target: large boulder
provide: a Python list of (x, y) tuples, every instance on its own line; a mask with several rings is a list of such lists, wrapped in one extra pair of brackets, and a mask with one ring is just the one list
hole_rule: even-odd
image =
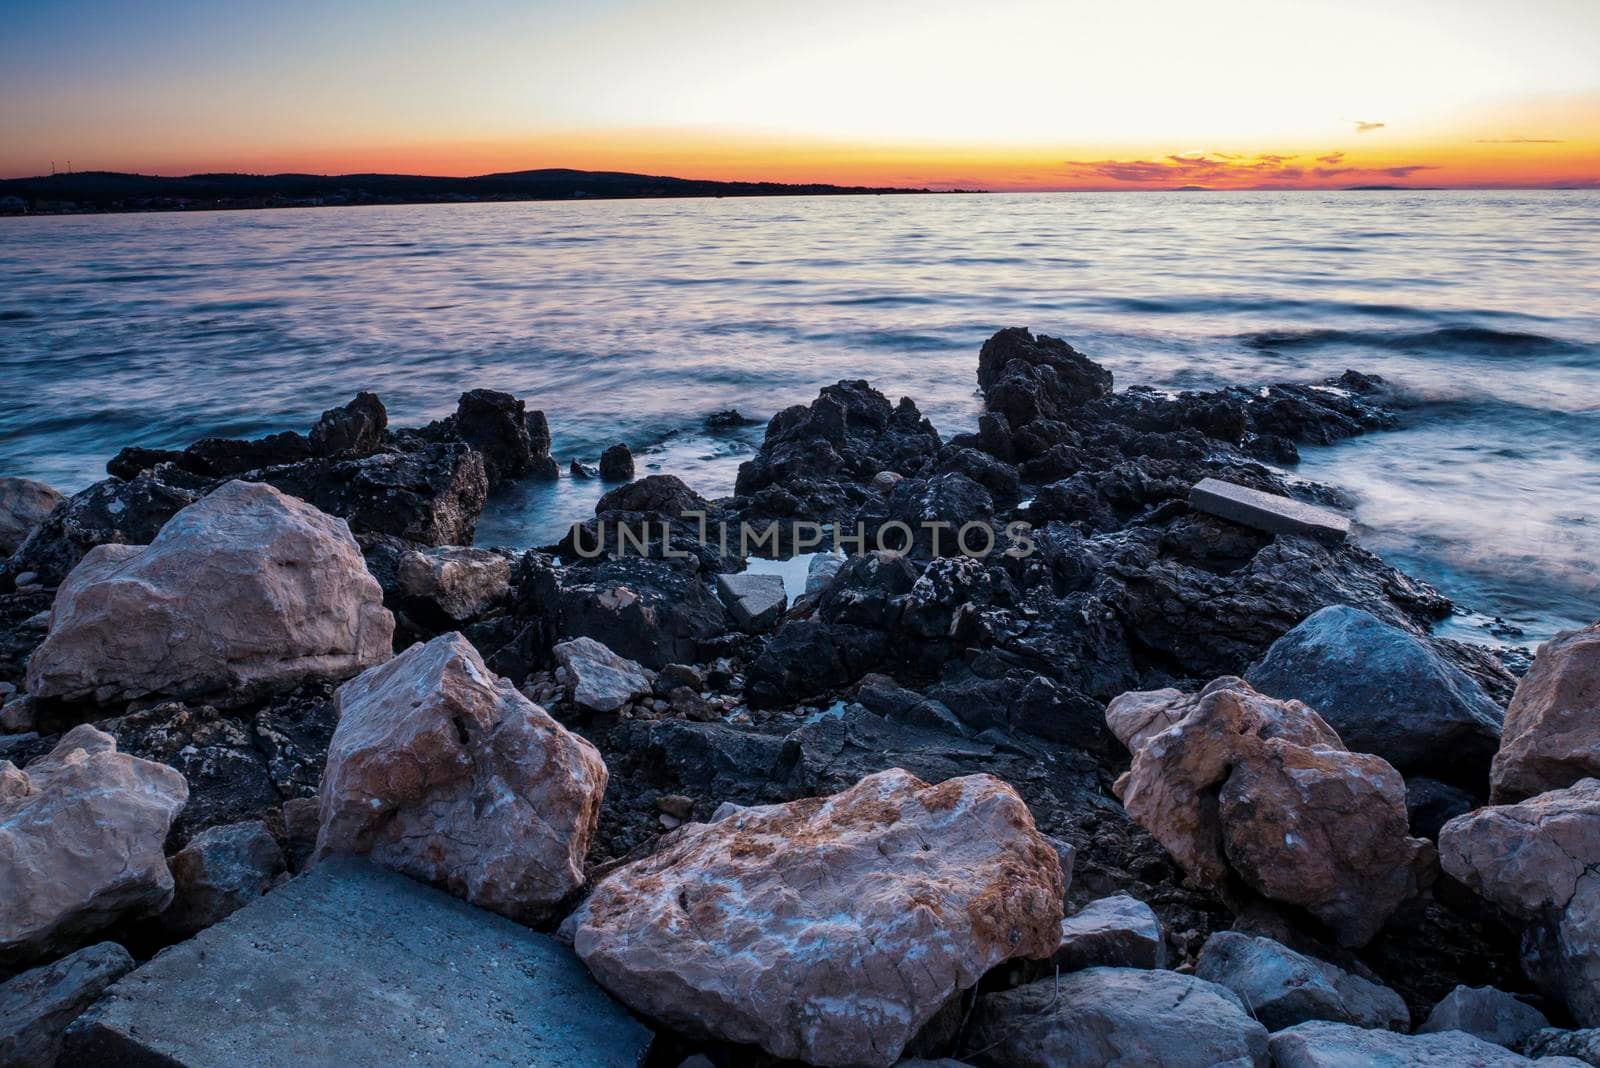
[(1367, 1028), (1410, 1029), (1410, 1015), (1402, 998), (1393, 990), (1327, 962), (1306, 956), (1271, 939), (1228, 930), (1211, 935), (1203, 947), (1195, 967), (1195, 976), (1231, 989), (1249, 1007), (1253, 1016), (1273, 1031), (1312, 1019), (1335, 1020)]
[(7, 556), (16, 550), (33, 530), (65, 499), (63, 495), (47, 484), (26, 478), (6, 476), (0, 478), (0, 556)]
[(653, 855), (625, 866), (603, 880), (570, 921), (575, 949), (605, 988), (637, 1011), (691, 1034), (760, 1046), (773, 1055), (820, 1065), (891, 1065), (924, 1023), (992, 967), (1012, 957), (1046, 958), (1056, 948), (1063, 887), (1060, 860), (1013, 789), (989, 775), (973, 775), (930, 786), (898, 768), (868, 776), (842, 794), (737, 810), (716, 823), (684, 825)]
[(978, 998), (962, 1059), (993, 1068), (1058, 1068), (1062, 1066), (1137, 1065), (1152, 1068), (1267, 1068), (1268, 1033), (1231, 991), (1199, 978), (1163, 970), (1092, 968)]
[[(1310, 1021), (1273, 1033), (1269, 1045), (1275, 1068), (1354, 1068), (1367, 1065), (1401, 1068), (1529, 1068), (1537, 1063), (1509, 1050), (1459, 1031), (1406, 1035), (1384, 1030), (1368, 1030), (1349, 1024), (1326, 1021)], [(1540, 1059), (1549, 1068), (1568, 1065), (1579, 1068), (1574, 1062), (1557, 1059)]]
[(436, 885), (473, 903), (527, 923), (539, 920), (583, 881), (583, 864), (597, 821), (608, 772), (592, 744), (566, 730), (507, 682), (489, 672), (476, 650), (457, 632), (420, 645), (342, 685), (336, 697), (339, 716), (321, 786), (317, 855), (355, 854)]
[(1568, 786), (1582, 778), (1600, 775), (1600, 622), (1581, 630), (1562, 632), (1540, 647), (1531, 668), (1517, 687), (1506, 716), (1504, 736), (1491, 773), (1492, 799), (1498, 802), (1514, 801), (1539, 793)]
[[(1261, 695), (1240, 679), (1223, 677), (1192, 697), (1178, 696), (1162, 711), (1155, 698), (1124, 699), (1118, 707), (1137, 704), (1146, 725), (1167, 721), (1173, 725), (1146, 737), (1134, 753), (1131, 770), (1116, 786), (1127, 812), (1164, 846), (1195, 884), (1222, 889), (1232, 872), (1264, 897), (1303, 908), (1329, 927), (1342, 945), (1362, 945), (1373, 937), (1397, 908), (1432, 880), (1433, 848), (1424, 840), (1409, 838), (1404, 780), (1389, 764), (1374, 756), (1350, 752), (1317, 713), (1298, 701), (1280, 701)], [(1131, 738), (1145, 735), (1123, 718), (1114, 727)]]
[(189, 796), (182, 775), (165, 766), (119, 753), (111, 736), (85, 724), (66, 733), (51, 752), (20, 770), (8, 761), (0, 761), (0, 965), (25, 961), (71, 945), (118, 920), (155, 914), (170, 902), (174, 884), (162, 850), (170, 824)]
[(1404, 774), (1424, 774), (1480, 789), (1499, 743), (1503, 712), (1471, 677), (1444, 658), (1423, 639), (1349, 605), (1333, 605), (1317, 611), (1274, 643), (1264, 658), (1249, 668), (1245, 677), (1259, 692), (1283, 699), (1296, 699), (1316, 709), (1350, 750), (1378, 755)]
[(1418, 1029), (1419, 1033), (1461, 1031), (1486, 1041), (1511, 1048), (1516, 1048), (1540, 1030), (1550, 1027), (1550, 1022), (1539, 1010), (1508, 993), (1492, 987), (1471, 987), (1460, 985), (1435, 1005), (1423, 1025)]
[(1600, 1026), (1600, 851), (1600, 779), (1589, 778), (1564, 789), (1543, 793), (1516, 804), (1486, 807), (1450, 821), (1440, 832), (1439, 851), (1443, 870), (1527, 926), (1523, 944), (1525, 969), (1548, 991), (1563, 998), (1573, 1016), (1585, 1027)]
[(409, 611), (414, 605), (425, 614), (446, 619), (457, 624), (471, 620), (505, 597), (510, 589), (511, 561), (504, 553), (469, 547), (447, 546), (406, 551), (399, 556), (396, 568), (396, 585)]
[(54, 605), (49, 633), (28, 664), (28, 690), (37, 696), (121, 700), (157, 693), (180, 695), (227, 693), (237, 698), (289, 688), (310, 677), (347, 677), (389, 657), (394, 622), (346, 524), (266, 485), (232, 481), (172, 518), (148, 546), (101, 545), (90, 552), (62, 585)]
[(58, 1063), (63, 1035), (68, 1026), (113, 983), (134, 967), (134, 960), (122, 946), (105, 941), (80, 950), (51, 963), (23, 973), (0, 985), (0, 1064), (13, 1068), (50, 1068)]

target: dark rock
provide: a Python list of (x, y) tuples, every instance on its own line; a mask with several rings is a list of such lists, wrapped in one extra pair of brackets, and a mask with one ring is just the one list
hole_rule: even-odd
[(172, 515), (200, 498), (198, 493), (175, 487), (143, 474), (130, 480), (110, 479), (98, 482), (63, 502), (34, 531), (0, 569), (4, 582), (11, 585), (19, 574), (33, 572), (41, 584), (55, 588), (90, 549), (99, 544), (147, 544)]
[(124, 948), (112, 942), (103, 942), (77, 951), (52, 963), (26, 971), (0, 985), (0, 1064), (13, 1068), (50, 1068), (58, 1063), (64, 1031), (80, 1014), (97, 1000), (110, 985), (134, 968), (134, 961)]
[(626, 444), (620, 443), (608, 448), (602, 453), (599, 464), (599, 472), (602, 480), (614, 482), (625, 482), (633, 480), (635, 467), (633, 455)]
[(545, 414), (540, 410), (527, 411), (525, 421), (529, 438), (530, 466), (526, 477), (550, 482), (559, 478), (559, 465), (550, 453), (552, 441), (551, 434)]
[(1546, 1028), (1526, 1037), (1517, 1047), (1518, 1052), (1530, 1058), (1569, 1057), (1590, 1065), (1600, 1065), (1600, 1029), (1566, 1030)]
[(263, 705), (255, 714), (252, 727), (256, 748), (264, 759), (269, 779), (282, 799), (315, 797), (329, 745), (338, 718), (333, 699), (334, 685), (329, 681), (308, 684), (289, 694), (278, 697)]
[(363, 457), (377, 451), (382, 444), (387, 427), (387, 412), (377, 394), (361, 392), (345, 406), (326, 410), (309, 432), (309, 443), (316, 454), (326, 457)]
[(1489, 764), (1498, 748), (1504, 713), (1471, 678), (1446, 660), (1421, 637), (1375, 618), (1369, 611), (1340, 604), (1318, 610), (1274, 643), (1264, 658), (1249, 668), (1244, 677), (1261, 692), (1283, 699), (1295, 698), (1311, 706), (1333, 727), (1350, 750), (1379, 755), (1403, 773), (1423, 775), (1482, 792), (1488, 781)]
[(575, 957), (552, 939), (364, 861), (336, 856), (127, 975), (69, 1029), (64, 1056), (73, 1064), (203, 1066), (246, 1063), (264, 1068), (303, 1068), (333, 1049), (348, 1068), (386, 1068), (391, 1065), (562, 1064), (577, 1068), (642, 1064), (651, 1034), (602, 993)]
[(480, 454), (490, 490), (505, 481), (526, 476), (533, 470), (535, 453), (529, 419), (524, 402), (507, 393), (485, 389), (475, 389), (463, 393), (453, 416), (422, 430), (422, 434), (438, 440), (463, 442)]
[(1195, 976), (1229, 988), (1243, 1000), (1257, 1020), (1274, 1031), (1308, 1020), (1332, 1020), (1369, 1028), (1410, 1029), (1410, 1016), (1402, 999), (1394, 991), (1329, 963), (1301, 954), (1271, 939), (1227, 931), (1212, 935), (1196, 962)]
[(200, 440), (187, 447), (177, 465), (195, 474), (215, 478), (240, 475), (260, 468), (294, 463), (312, 457), (313, 449), (307, 438), (297, 432), (283, 432), (252, 440), (209, 438)]
[(596, 470), (582, 463), (574, 457), (569, 466), (569, 474), (572, 478), (582, 480), (591, 480), (597, 477)]
[(162, 464), (175, 464), (184, 460), (184, 453), (180, 450), (157, 449), (134, 446), (128, 446), (121, 449), (106, 465), (107, 474), (117, 478), (131, 480), (148, 473)]
[(729, 629), (725, 610), (688, 561), (630, 558), (599, 561), (595, 566), (565, 569), (556, 578), (557, 589), (547, 590), (542, 609), (546, 632), (564, 638), (591, 637), (623, 656), (655, 669), (673, 662), (697, 661), (700, 645)]
[(981, 348), (977, 373), (980, 390), (984, 393), (986, 408), (1004, 415), (1010, 426), (1020, 427), (1037, 418), (1058, 419), (1067, 411), (1112, 392), (1112, 374), (1079, 353), (1062, 340), (1043, 335), (1036, 338), (1025, 328), (1006, 328), (993, 335)]
[(264, 822), (251, 821), (243, 823), (211, 827), (193, 836), (185, 847), (167, 860), (176, 886), (173, 901), (160, 918), (162, 925), (184, 937), (211, 926), (268, 891), (286, 869), (283, 854)]
[(596, 515), (612, 513), (644, 513), (677, 518), (687, 511), (709, 511), (710, 504), (675, 475), (651, 475), (607, 492), (596, 504)]
[(703, 420), (703, 424), (706, 429), (712, 431), (724, 431), (747, 426), (759, 425), (759, 420), (751, 419), (744, 416), (736, 409), (726, 409), (708, 414)]
[(1445, 823), (1480, 806), (1482, 798), (1458, 787), (1424, 777), (1408, 777), (1406, 781), (1408, 818), (1411, 835), (1436, 841), (1440, 830)]
[(1537, 1032), (1550, 1026), (1550, 1022), (1541, 1012), (1510, 994), (1492, 987), (1471, 987), (1460, 985), (1436, 1005), (1417, 1032), (1461, 1031), (1488, 1042), (1514, 1049)]

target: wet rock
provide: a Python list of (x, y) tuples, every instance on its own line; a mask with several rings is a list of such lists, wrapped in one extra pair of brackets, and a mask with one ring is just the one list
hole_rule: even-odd
[(597, 477), (597, 471), (575, 458), (569, 463), (569, 474), (572, 478), (580, 480), (591, 480)]
[(29, 661), (28, 688), (33, 695), (111, 701), (161, 692), (182, 696), (224, 692), (234, 699), (291, 687), (310, 677), (344, 678), (389, 657), (393, 621), (346, 525), (263, 484), (231, 482), (172, 518), (148, 547), (103, 545), (91, 550), (58, 591), (48, 636)]
[(345, 406), (326, 410), (308, 434), (311, 449), (319, 455), (326, 457), (364, 457), (378, 451), (382, 444), (387, 427), (387, 412), (377, 394), (361, 392)]
[(554, 656), (565, 670), (572, 700), (581, 707), (603, 712), (615, 711), (633, 699), (650, 694), (654, 683), (649, 673), (637, 663), (617, 655), (601, 643), (590, 638), (581, 637), (554, 646)]
[(181, 509), (197, 500), (200, 494), (166, 484), (146, 475), (127, 480), (114, 478), (99, 482), (72, 496), (37, 525), (3, 567), (4, 574), (13, 581), (17, 575), (31, 571), (38, 582), (50, 587), (57, 586), (93, 546), (102, 545), (142, 545), (151, 542), (164, 524)]
[(330, 514), (344, 518), (354, 533), (391, 535), (421, 545), (470, 545), (490, 486), (483, 456), (467, 444), (448, 442), (424, 445), (411, 451), (384, 452), (356, 459), (315, 459), (292, 465), (265, 468), (251, 473), (251, 479), (269, 484)]
[(1319, 610), (1275, 642), (1265, 657), (1246, 671), (1246, 678), (1259, 692), (1283, 699), (1297, 699), (1316, 709), (1349, 749), (1380, 756), (1406, 775), (1419, 774), (1481, 790), (1499, 741), (1503, 712), (1466, 673), (1444, 659), (1420, 637), (1383, 622), (1363, 610), (1342, 604)]
[(1061, 942), (1050, 960), (1064, 972), (1099, 966), (1135, 968), (1162, 968), (1166, 966), (1166, 942), (1161, 923), (1149, 906), (1126, 894), (1119, 894), (1091, 902), (1082, 909), (1061, 921)]
[(600, 457), (599, 472), (602, 480), (613, 482), (625, 482), (633, 480), (635, 468), (633, 455), (626, 444), (619, 443), (605, 449)]
[(1232, 989), (1260, 1022), (1273, 1032), (1309, 1020), (1331, 1020), (1363, 1027), (1408, 1031), (1411, 1018), (1403, 1000), (1393, 990), (1325, 962), (1295, 951), (1271, 939), (1228, 931), (1215, 933), (1207, 941), (1195, 965), (1195, 976)]
[(1495, 802), (1513, 801), (1539, 793), (1568, 786), (1582, 778), (1600, 775), (1600, 622), (1582, 630), (1563, 632), (1541, 646), (1533, 664), (1517, 688), (1506, 716), (1504, 738), (1492, 768), (1492, 791)]
[(441, 887), (473, 903), (524, 922), (538, 921), (583, 881), (583, 863), (595, 826), (608, 772), (591, 744), (566, 730), (504, 680), (490, 674), (475, 649), (458, 634), (446, 634), (344, 684), (336, 695), (339, 716), (321, 786), (318, 855), (355, 854)]
[(604, 987), (636, 1010), (690, 1034), (759, 1045), (771, 1054), (823, 1065), (891, 1065), (923, 1023), (994, 965), (1015, 956), (1043, 958), (1056, 947), (1062, 887), (1059, 863), (1019, 797), (1001, 781), (979, 774), (932, 787), (896, 768), (867, 778), (839, 795), (740, 810), (715, 824), (685, 824), (654, 855), (620, 868), (599, 884), (573, 920), (574, 947)]
[(783, 578), (778, 574), (721, 574), (717, 578), (718, 596), (731, 615), (735, 623), (748, 633), (760, 633), (771, 628), (788, 607)]
[(1533, 1062), (1506, 1049), (1460, 1032), (1451, 1031), (1432, 1034), (1403, 1035), (1383, 1030), (1367, 1030), (1348, 1024), (1325, 1021), (1310, 1021), (1273, 1033), (1268, 1044), (1276, 1068), (1341, 1068), (1358, 1065), (1382, 1065), (1403, 1068), (1453, 1068), (1470, 1064), (1474, 1068), (1528, 1068)]
[(1063, 418), (1073, 409), (1112, 392), (1112, 374), (1079, 353), (1062, 340), (1044, 335), (1034, 336), (1025, 328), (1007, 328), (998, 332), (981, 346), (977, 376), (987, 410), (1003, 415), (1009, 426), (1020, 428), (1037, 419), (1054, 420)]
[(451, 546), (409, 551), (399, 557), (397, 572), (398, 591), (409, 601), (408, 608), (418, 605), (456, 624), (474, 619), (508, 594), (511, 576), (511, 561), (502, 553), (481, 549)]
[(823, 591), (845, 562), (845, 556), (835, 552), (819, 552), (812, 556), (807, 566), (807, 574), (804, 593), (809, 596), (818, 595)]
[[(473, 389), (462, 394), (455, 411), (449, 418), (418, 431), (419, 436), (429, 440), (462, 442), (482, 457), (483, 468), (490, 490), (508, 480), (524, 477), (534, 471), (535, 451), (529, 416), (524, 402), (507, 393), (485, 389)], [(452, 542), (435, 544), (469, 544), (471, 539), (459, 539)], [(543, 451), (548, 454), (548, 440)]]
[(162, 924), (179, 935), (188, 936), (214, 924), (268, 891), (285, 871), (285, 857), (264, 822), (255, 821), (209, 828), (192, 837), (184, 848), (167, 860), (176, 886), (173, 901), (161, 917)]
[(0, 556), (8, 556), (17, 549), (33, 530), (66, 498), (48, 484), (25, 478), (7, 476), (0, 478)]
[(49, 753), (20, 770), (8, 761), (0, 761), (0, 880), (0, 964), (22, 962), (81, 943), (82, 939), (121, 919), (151, 915), (166, 907), (172, 897), (173, 883), (162, 849), (170, 824), (189, 796), (183, 777), (167, 767), (119, 753), (111, 736), (84, 724), (67, 733)]
[(64, 1031), (82, 1012), (100, 998), (106, 989), (134, 967), (134, 961), (125, 949), (113, 942), (103, 942), (77, 951), (54, 962), (22, 973), (0, 985), (0, 1064), (17, 1068), (51, 1068), (58, 1063)]
[(965, 1044), (964, 1060), (995, 1068), (1125, 1064), (1165, 1068), (1211, 1068), (1222, 1065), (1246, 1068), (1268, 1068), (1268, 1034), (1229, 990), (1195, 977), (1162, 970), (1094, 968), (979, 997)]
[(615, 513), (648, 513), (670, 517), (679, 517), (685, 512), (708, 511), (710, 507), (708, 502), (675, 475), (651, 475), (609, 491), (596, 504), (596, 514)]
[(1282, 702), (1260, 695), (1241, 680), (1224, 677), (1179, 704), (1193, 707), (1172, 726), (1148, 738), (1134, 753), (1132, 769), (1117, 787), (1128, 813), (1163, 844), (1196, 885), (1222, 887), (1232, 872), (1266, 898), (1301, 907), (1328, 926), (1344, 946), (1359, 946), (1370, 940), (1399, 906), (1431, 881), (1434, 861), (1430, 843), (1408, 837), (1404, 782), (1395, 770), (1376, 756), (1346, 752), (1336, 733), (1312, 710), (1297, 701)]
[(1564, 999), (1573, 1017), (1585, 1026), (1600, 1026), (1600, 877), (1594, 869), (1600, 865), (1600, 779), (1584, 779), (1570, 787), (1537, 795), (1517, 804), (1486, 807), (1450, 821), (1439, 833), (1440, 862), (1447, 873), (1528, 926), (1523, 941), (1524, 965), (1532, 978), (1548, 991)]
[(550, 453), (552, 439), (547, 419), (543, 411), (531, 410), (526, 413), (525, 421), (529, 437), (530, 466), (526, 477), (537, 480), (552, 481), (559, 479), (559, 464)]
[(1492, 987), (1469, 987), (1461, 984), (1434, 1007), (1425, 1023), (1418, 1029), (1419, 1033), (1461, 1031), (1488, 1042), (1515, 1049), (1536, 1032), (1550, 1026), (1549, 1020), (1535, 1008), (1509, 994)]

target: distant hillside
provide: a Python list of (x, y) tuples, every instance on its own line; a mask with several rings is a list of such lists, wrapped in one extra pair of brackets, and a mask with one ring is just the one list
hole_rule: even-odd
[(0, 181), (0, 212), (23, 210), (43, 213), (219, 209), (300, 206), (616, 198), (900, 194), (930, 192), (924, 189), (759, 182), (722, 182), (616, 172), (543, 169), (463, 178), (379, 174), (311, 175), (198, 174), (179, 178), (108, 172), (80, 172)]

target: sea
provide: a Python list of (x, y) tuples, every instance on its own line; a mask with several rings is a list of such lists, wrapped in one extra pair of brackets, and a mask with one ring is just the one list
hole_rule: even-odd
[[(946, 436), (976, 426), (976, 352), (993, 330), (1015, 324), (1063, 338), (1113, 371), (1118, 388), (1139, 384), (1174, 390), (1318, 380), (1350, 368), (1384, 376), (1408, 399), (1403, 428), (1323, 448), (1304, 447), (1296, 475), (1346, 490), (1361, 543), (1451, 596), (1461, 609), (1441, 630), (1477, 642), (1528, 646), (1600, 617), (1600, 190), (993, 194), (509, 203), (2, 218), (0, 230), (0, 472), (43, 479), (70, 493), (104, 476), (104, 462), (122, 446), (180, 447), (204, 435), (249, 436), (308, 427), (320, 412), (368, 389), (381, 395), (396, 426), (447, 415), (464, 389), (506, 389), (546, 412), (562, 467), (621, 440), (634, 449), (642, 472), (674, 472), (708, 496), (730, 493), (738, 464), (758, 446), (763, 427), (708, 432), (704, 417), (732, 407), (759, 423), (838, 379), (866, 379), (893, 399), (910, 395)], [(564, 477), (558, 483), (513, 486), (492, 500), (479, 529), (479, 544), (542, 545), (591, 512), (600, 484)]]

